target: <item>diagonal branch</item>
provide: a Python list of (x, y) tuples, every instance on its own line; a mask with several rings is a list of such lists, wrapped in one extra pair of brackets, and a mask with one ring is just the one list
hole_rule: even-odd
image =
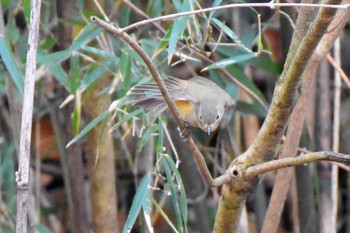
[(188, 138), (185, 142), (188, 147), (191, 151), (204, 179), (209, 187), (213, 186), (213, 179), (208, 168), (206, 164), (203, 156), (194, 142), (187, 129), (185, 124), (178, 111), (175, 105), (171, 99), (164, 83), (156, 67), (153, 63), (151, 59), (140, 46), (136, 41), (121, 29), (115, 27), (92, 15), (91, 20), (99, 26), (104, 29), (108, 32), (119, 37), (123, 40), (138, 53), (145, 63), (157, 84), (159, 89), (162, 94), (167, 105), (180, 129), (180, 130), (184, 132), (184, 136)]

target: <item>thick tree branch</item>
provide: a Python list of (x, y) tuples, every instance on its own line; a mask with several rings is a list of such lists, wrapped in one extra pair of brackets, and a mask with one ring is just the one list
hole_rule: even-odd
[[(290, 60), (290, 66), (288, 61), (282, 74), (276, 85), (274, 95), (270, 109), (265, 121), (257, 137), (254, 142), (245, 153), (232, 162), (229, 174), (231, 174), (232, 179), (230, 183), (234, 183), (236, 185), (225, 184), (224, 189), (223, 196), (219, 206), (214, 232), (230, 232), (221, 230), (225, 229), (229, 229), (235, 232), (237, 226), (233, 223), (234, 221), (229, 222), (228, 219), (233, 219), (238, 215), (234, 214), (240, 211), (239, 203), (233, 203), (239, 198), (234, 198), (230, 199), (231, 196), (240, 196), (243, 203), (245, 201), (245, 197), (254, 183), (255, 179), (248, 181), (243, 178), (247, 167), (266, 162), (273, 158), (279, 145), (289, 118), (291, 111), (298, 96), (298, 89), (301, 85), (302, 76), (315, 51), (318, 53), (319, 48), (317, 47), (322, 37), (328, 35), (332, 34), (329, 43), (324, 42), (321, 47), (325, 50), (329, 50), (335, 38), (339, 36), (339, 29), (343, 28), (344, 24), (338, 22), (337, 30), (327, 31), (331, 22), (335, 18), (336, 10), (322, 7), (301, 42), (293, 37), (291, 44), (291, 49), (297, 49), (296, 52), (290, 51), (293, 56), (289, 58)], [(341, 0), (327, 0), (325, 4), (340, 4)], [(233, 206), (235, 210), (226, 211), (225, 206)], [(346, 15), (343, 11), (339, 19), (343, 19)]]
[[(293, 57), (289, 66), (285, 68), (277, 83), (274, 93), (274, 95), (270, 109), (265, 121), (256, 139), (246, 152), (238, 158), (239, 162), (249, 166), (269, 160), (274, 156), (276, 148), (279, 144), (283, 134), (292, 109), (298, 96), (297, 92), (301, 82), (302, 75), (308, 63), (320, 41), (323, 35), (327, 34), (327, 30), (336, 13), (336, 9), (326, 8), (321, 8), (319, 13), (310, 27)], [(338, 4), (342, 1), (338, 0), (330, 0), (326, 3), (333, 4)], [(295, 42), (293, 39), (291, 47), (292, 49)]]

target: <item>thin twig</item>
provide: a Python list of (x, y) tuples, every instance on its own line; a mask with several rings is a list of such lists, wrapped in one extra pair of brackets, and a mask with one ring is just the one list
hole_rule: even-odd
[[(336, 152), (340, 151), (339, 150), (340, 132), (340, 118), (341, 96), (341, 86), (342, 86), (340, 74), (337, 70), (334, 70), (334, 84), (335, 88), (334, 93), (334, 98), (333, 121), (333, 130), (332, 143), (333, 141), (332, 150)], [(338, 176), (339, 171), (337, 166), (333, 165), (331, 168), (331, 200), (330, 223), (332, 231), (331, 233), (336, 233), (336, 228), (338, 208), (339, 185)], [(334, 60), (336, 64), (341, 64), (341, 59), (340, 48), (341, 50), (340, 38), (337, 38), (334, 44)]]
[(41, 0), (32, 0), (30, 20), (28, 44), (27, 49), (27, 62), (25, 76), (25, 80), (23, 101), (20, 143), (18, 167), (18, 171), (16, 172), (17, 194), (17, 217), (16, 232), (27, 232), (27, 203), (29, 187), (30, 150), (31, 140), (33, 109), (35, 85), (36, 62), (37, 54), (37, 49), (39, 37), (40, 14), (41, 4)]
[(178, 17), (191, 15), (198, 14), (215, 11), (233, 8), (237, 8), (260, 7), (267, 7), (273, 9), (276, 7), (293, 7), (297, 6), (302, 7), (325, 8), (344, 9), (349, 8), (350, 4), (339, 5), (325, 4), (320, 4), (298, 3), (276, 3), (271, 2), (267, 3), (255, 3), (235, 4), (231, 4), (220, 6), (207, 8), (196, 10), (171, 14), (155, 18), (148, 19), (134, 23), (121, 29), (125, 32), (132, 29), (137, 28), (141, 26), (146, 25), (153, 22), (171, 20)]
[(335, 61), (331, 55), (329, 54), (326, 55), (327, 60), (339, 74), (340, 76), (350, 89), (350, 82), (349, 78), (345, 73), (338, 63), (336, 62)]
[(108, 32), (114, 35), (119, 37), (123, 40), (138, 53), (145, 63), (157, 84), (159, 89), (162, 94), (165, 101), (170, 111), (174, 117), (176, 122), (183, 134), (187, 139), (185, 142), (191, 151), (205, 181), (210, 188), (213, 184), (213, 179), (202, 155), (189, 133), (184, 122), (179, 113), (174, 103), (171, 99), (164, 83), (156, 67), (153, 63), (151, 59), (140, 46), (137, 42), (121, 29), (114, 27), (100, 19), (95, 16), (91, 16), (91, 20), (99, 26), (104, 29)]
[(318, 161), (322, 160), (338, 162), (344, 164), (350, 164), (350, 155), (328, 151), (321, 151), (319, 152), (315, 152), (301, 155), (296, 157), (292, 157), (284, 158), (267, 162), (253, 166), (247, 168), (244, 174), (244, 178), (248, 180), (253, 179), (259, 175), (272, 171), (293, 166), (301, 165)]

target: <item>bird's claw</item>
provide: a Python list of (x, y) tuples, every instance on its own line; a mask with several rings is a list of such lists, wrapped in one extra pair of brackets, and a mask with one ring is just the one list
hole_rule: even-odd
[(179, 135), (182, 141), (182, 142), (186, 142), (189, 138), (190, 133), (189, 128), (189, 126), (187, 122), (183, 122), (185, 123), (185, 126), (183, 130), (181, 130), (178, 126), (177, 129), (179, 131)]

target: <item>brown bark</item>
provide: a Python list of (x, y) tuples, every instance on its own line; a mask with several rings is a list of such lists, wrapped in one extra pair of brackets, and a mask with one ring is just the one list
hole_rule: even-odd
[[(102, 122), (93, 128), (88, 135), (89, 142), (87, 148), (87, 154), (89, 162), (91, 185), (91, 197), (92, 217), (93, 231), (96, 232), (103, 233), (116, 232), (118, 228), (117, 219), (117, 205), (116, 184), (115, 161), (115, 153), (113, 145), (112, 134), (108, 133), (109, 128), (107, 122)], [(100, 94), (101, 89), (108, 85), (105, 78), (105, 81), (99, 80), (87, 96), (85, 107), (89, 120), (90, 121), (110, 107), (110, 98), (108, 94)]]
[[(279, 145), (295, 101), (298, 97), (297, 93), (301, 83), (303, 74), (308, 73), (307, 65), (311, 61), (316, 62), (311, 65), (317, 65), (319, 60), (311, 59), (324, 34), (330, 37), (326, 41), (322, 41), (323, 50), (330, 50), (330, 45), (340, 33), (339, 29), (344, 28), (344, 23), (340, 24), (337, 22), (340, 27), (327, 34), (328, 27), (334, 18), (337, 10), (321, 9), (311, 26), (307, 29), (304, 24), (300, 26), (308, 30), (304, 37), (294, 36), (291, 43), (291, 48), (287, 58), (285, 68), (276, 85), (274, 96), (269, 112), (263, 125), (257, 137), (251, 147), (242, 155), (232, 162), (229, 171), (231, 178), (231, 183), (224, 185), (223, 195), (220, 203), (216, 220), (214, 232), (236, 232), (237, 218), (240, 214), (242, 203), (244, 203), (246, 195), (251, 189), (254, 184), (254, 180), (244, 180), (244, 173), (247, 167), (267, 161), (273, 158)], [(340, 4), (341, 1), (331, 0), (326, 4)], [(306, 13), (301, 11), (298, 16), (309, 18)], [(295, 31), (295, 35), (301, 32), (297, 25)], [(340, 20), (344, 17), (343, 11)], [(228, 205), (231, 209), (226, 208)]]

